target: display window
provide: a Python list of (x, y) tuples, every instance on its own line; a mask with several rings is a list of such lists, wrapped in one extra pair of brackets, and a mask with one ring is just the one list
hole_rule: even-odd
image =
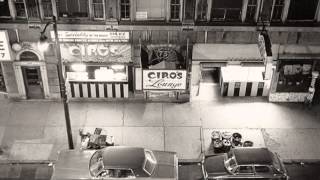
[(277, 87), (277, 92), (308, 92), (308, 89), (310, 85), (312, 78), (312, 62), (307, 62), (309, 63), (303, 62), (299, 62), (285, 61), (281, 63), (280, 62), (279, 71), (279, 77)]
[(79, 64), (75, 63), (67, 66), (66, 67), (67, 77), (69, 81), (94, 81), (115, 82), (124, 82), (128, 81), (128, 79), (127, 66), (123, 65), (95, 65)]

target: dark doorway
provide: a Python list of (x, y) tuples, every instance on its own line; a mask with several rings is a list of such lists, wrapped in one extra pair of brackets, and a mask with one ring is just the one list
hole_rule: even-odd
[(22, 67), (23, 77), (24, 77), (24, 81), (26, 92), (27, 99), (40, 99), (44, 98), (42, 80), (41, 81), (41, 76), (40, 67)]
[(207, 83), (211, 83), (218, 84), (219, 82), (220, 73), (220, 69), (219, 67), (215, 67), (211, 69), (202, 69), (201, 74), (201, 76), (202, 82)]

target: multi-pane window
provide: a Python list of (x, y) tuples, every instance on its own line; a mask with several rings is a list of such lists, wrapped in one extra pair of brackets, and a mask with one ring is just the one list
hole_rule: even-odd
[(197, 9), (197, 20), (200, 21), (206, 21), (207, 19), (207, 6), (208, 8), (207, 0), (199, 0), (198, 6)]
[(93, 13), (93, 17), (96, 19), (103, 19), (104, 17), (104, 4), (103, 0), (94, 0), (92, 1)]
[(246, 20), (249, 21), (254, 21), (256, 12), (257, 4), (257, 0), (249, 0), (248, 2), (246, 16)]
[(130, 19), (130, 0), (121, 0), (120, 5), (121, 3), (121, 19)]
[(284, 4), (284, 0), (274, 0), (273, 4), (273, 8), (272, 13), (271, 21), (279, 21), (281, 20)]
[(53, 14), (52, 9), (52, 4), (51, 0), (42, 0), (42, 2), (43, 14), (45, 18), (51, 18)]
[(8, 0), (3, 0), (1, 1), (0, 2), (0, 17), (10, 17), (10, 12), (9, 7)]
[(213, 0), (212, 2), (212, 6), (211, 19), (214, 21), (240, 21), (241, 19), (242, 1), (238, 0)]
[(20, 18), (26, 18), (26, 12), (25, 7), (24, 0), (15, 0), (14, 3), (16, 11), (16, 16)]
[(25, 0), (25, 1), (27, 8), (28, 18), (39, 18), (39, 7), (38, 0)]
[(317, 7), (318, 3), (318, 0), (290, 0), (290, 3), (288, 15), (287, 19), (290, 20), (314, 20)]
[(179, 20), (180, 14), (180, 0), (171, 0), (171, 20)]
[(57, 0), (57, 10), (60, 18), (61, 17), (65, 17), (67, 18), (72, 17), (88, 17), (88, 0)]

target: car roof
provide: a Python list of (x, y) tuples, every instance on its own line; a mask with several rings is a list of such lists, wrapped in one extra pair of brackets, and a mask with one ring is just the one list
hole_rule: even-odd
[(272, 153), (266, 148), (256, 148), (247, 147), (243, 148), (236, 148), (232, 150), (235, 156), (236, 162), (237, 160), (238, 165), (253, 164), (267, 165), (271, 165), (272, 163)]
[(145, 157), (144, 148), (136, 147), (116, 146), (111, 146), (113, 147), (108, 147), (101, 150), (103, 159), (103, 161), (105, 168), (109, 168), (110, 169), (114, 168), (129, 169), (142, 169), (142, 166), (145, 160)]

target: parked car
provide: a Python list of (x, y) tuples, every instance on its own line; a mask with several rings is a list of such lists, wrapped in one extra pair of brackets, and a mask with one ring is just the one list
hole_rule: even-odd
[(203, 163), (203, 171), (205, 179), (269, 179), (285, 180), (289, 179), (289, 177), (283, 163), (282, 162), (277, 154), (272, 152), (266, 148), (248, 147), (243, 147), (239, 148), (235, 148), (231, 149), (228, 153), (218, 154), (220, 155), (205, 156)]
[(178, 179), (178, 160), (175, 152), (154, 151), (138, 147), (113, 146), (102, 149), (96, 150), (65, 150), (60, 152), (57, 161), (54, 165), (54, 169), (52, 177), (52, 180), (83, 179), (153, 179), (174, 180)]

